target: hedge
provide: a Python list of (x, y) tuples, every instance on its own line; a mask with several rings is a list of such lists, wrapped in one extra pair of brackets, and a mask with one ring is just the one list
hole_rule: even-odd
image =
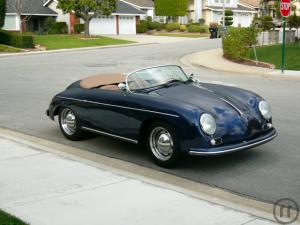
[(75, 24), (74, 26), (74, 30), (76, 34), (80, 34), (80, 33), (84, 32), (85, 28), (85, 24)]
[(29, 35), (20, 35), (16, 33), (12, 33), (0, 30), (0, 44), (2, 44), (12, 46), (18, 48), (33, 48), (34, 46), (34, 44), (33, 37)]
[(257, 42), (257, 33), (258, 33), (257, 29), (256, 29), (252, 27), (250, 28), (232, 28), (228, 29), (228, 33), (227, 34), (223, 39), (223, 49), (224, 57), (235, 60), (240, 61), (249, 56), (250, 52), (250, 46), (255, 45)]
[(68, 28), (66, 22), (55, 22), (51, 28), (49, 29), (48, 33), (51, 34), (67, 34), (68, 32)]
[(0, 28), (4, 26), (5, 19), (6, 7), (6, 1), (4, 0), (0, 0)]
[(187, 13), (188, 4), (188, 0), (155, 0), (154, 2), (155, 8), (155, 12), (157, 16), (185, 16)]

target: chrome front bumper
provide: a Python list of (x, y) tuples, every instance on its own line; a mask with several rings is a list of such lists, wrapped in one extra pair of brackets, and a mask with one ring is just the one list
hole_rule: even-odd
[(242, 142), (235, 144), (219, 146), (220, 147), (204, 148), (191, 148), (188, 153), (191, 155), (219, 155), (234, 152), (243, 150), (255, 147), (266, 143), (274, 139), (277, 135), (275, 128), (273, 128), (270, 132), (264, 135), (254, 139)]

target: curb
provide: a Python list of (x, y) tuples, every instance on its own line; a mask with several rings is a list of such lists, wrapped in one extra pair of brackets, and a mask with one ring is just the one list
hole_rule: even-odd
[(273, 213), (273, 204), (264, 202), (215, 187), (193, 181), (183, 178), (161, 171), (145, 167), (125, 161), (108, 157), (103, 155), (90, 152), (77, 148), (54, 142), (44, 139), (21, 133), (0, 127), (0, 137), (1, 137), (31, 146), (35, 148), (77, 161), (98, 168), (109, 170), (115, 172), (124, 176), (139, 179), (144, 182), (171, 190), (176, 191), (189, 196), (195, 198), (209, 202), (213, 204), (222, 205), (237, 211), (247, 213), (256, 217), (274, 222)]
[(64, 49), (54, 50), (38, 51), (24, 52), (16, 53), (0, 54), (0, 58), (4, 58), (16, 56), (36, 55), (43, 54), (62, 53), (69, 52), (73, 52), (91, 50), (104, 49), (117, 48), (126, 47), (139, 46), (157, 44), (155, 43), (134, 43), (132, 44), (113, 45), (101, 46), (88, 47), (80, 48), (76, 48)]
[[(209, 65), (204, 62), (194, 62), (196, 57), (199, 57), (200, 54), (214, 54), (218, 56), (215, 57), (219, 57), (220, 56), (216, 54), (214, 53), (218, 50), (222, 50), (219, 48), (215, 49), (213, 49), (186, 55), (180, 59), (181, 63), (185, 64), (183, 65), (198, 67), (207, 69), (212, 70), (218, 72), (222, 72), (229, 73), (232, 75), (241, 75), (239, 74), (254, 75), (259, 76), (263, 78), (273, 78), (285, 80), (300, 80), (300, 71), (295, 71), (287, 70), (286, 69), (285, 74), (282, 74), (280, 70), (275, 70), (263, 68), (259, 67), (260, 68), (255, 68), (255, 66), (241, 65), (243, 64), (236, 63), (232, 61), (229, 61), (223, 58), (222, 61), (224, 60), (224, 64), (228, 63), (229, 64), (227, 68), (223, 66), (222, 68), (214, 67), (213, 67)], [(235, 70), (230, 66), (234, 63), (240, 67), (244, 67), (246, 68), (242, 70), (240, 69)], [(247, 68), (251, 68), (252, 70), (251, 72), (248, 72)], [(257, 71), (252, 71), (254, 70), (252, 69), (257, 69)]]

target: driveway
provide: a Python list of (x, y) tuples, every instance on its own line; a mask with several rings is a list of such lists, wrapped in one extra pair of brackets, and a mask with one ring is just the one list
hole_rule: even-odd
[(60, 132), (57, 122), (52, 122), (45, 116), (45, 112), (52, 97), (72, 82), (89, 75), (110, 72), (126, 72), (148, 66), (162, 64), (179, 64), (181, 57), (191, 53), (220, 47), (220, 40), (199, 39), (190, 41), (106, 49), (89, 50), (83, 51), (0, 58), (0, 103), (0, 126), (35, 136), (91, 151), (99, 154), (131, 162), (198, 182), (204, 183), (242, 195), (268, 202), (274, 202), (283, 197), (289, 197), (300, 203), (300, 179), (299, 175), (300, 167), (299, 142), (300, 138), (300, 103), (299, 81), (264, 78), (244, 74), (242, 75), (211, 71), (206, 69), (184, 66), (187, 73), (193, 73), (203, 81), (228, 83), (257, 92), (266, 98), (271, 104), (273, 110), (274, 124), (279, 133), (278, 138), (271, 142), (245, 152), (217, 157), (201, 157), (187, 159), (180, 168), (168, 170), (155, 166), (141, 147), (103, 137), (99, 137), (81, 142), (73, 142), (66, 140)]
[(137, 35), (102, 35), (104, 36), (114, 38), (127, 40), (145, 44), (154, 43), (158, 44), (167, 43), (171, 43), (192, 41), (196, 41), (200, 39), (208, 39), (206, 38), (196, 38), (178, 37), (160, 36), (159, 36), (139, 34)]

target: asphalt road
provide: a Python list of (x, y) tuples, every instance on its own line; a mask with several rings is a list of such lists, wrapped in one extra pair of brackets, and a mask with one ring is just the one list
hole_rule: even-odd
[(273, 110), (274, 123), (279, 133), (279, 137), (268, 144), (246, 151), (228, 155), (215, 157), (208, 157), (188, 158), (181, 167), (169, 171), (155, 166), (141, 147), (107, 138), (100, 137), (80, 142), (71, 142), (65, 139), (60, 132), (58, 125), (47, 118), (44, 114), (53, 95), (62, 90), (70, 83), (86, 76), (107, 72), (127, 72), (142, 67), (161, 64), (180, 64), (180, 58), (188, 53), (219, 47), (220, 40), (191, 40), (186, 42), (163, 44), (156, 44), (139, 46), (57, 53), (0, 58), (0, 126), (90, 151), (164, 171), (199, 182), (222, 188), (232, 192), (269, 202), (273, 202), (284, 197), (292, 198), (300, 204), (300, 156), (299, 152), (300, 136), (300, 82), (295, 80), (288, 80), (265, 78), (253, 75), (221, 73), (188, 66), (183, 66), (188, 73), (193, 72), (203, 80), (208, 81), (218, 81), (237, 85), (261, 94), (270, 102)]

